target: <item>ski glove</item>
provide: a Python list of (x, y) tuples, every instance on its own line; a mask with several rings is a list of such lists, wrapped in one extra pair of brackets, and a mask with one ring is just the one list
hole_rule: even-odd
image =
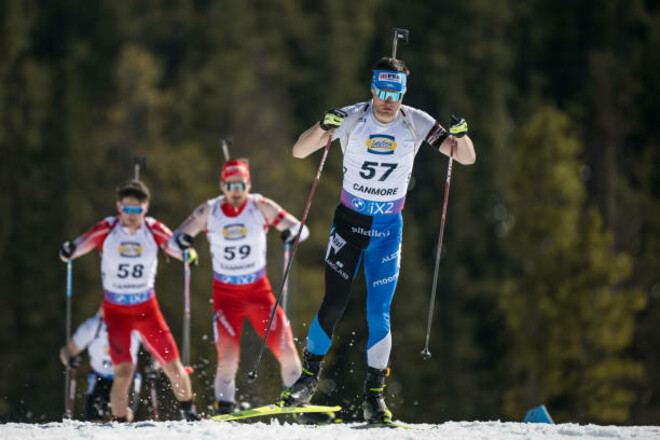
[(174, 241), (179, 248), (182, 252), (191, 247), (193, 242), (193, 238), (189, 234), (178, 232), (174, 234)]
[(468, 125), (464, 118), (459, 118), (452, 114), (451, 117), (451, 125), (449, 130), (450, 134), (454, 136), (459, 138), (465, 136), (468, 132)]
[(75, 252), (76, 248), (76, 246), (74, 242), (69, 241), (65, 241), (61, 246), (59, 253), (60, 259), (65, 262), (70, 259)]
[(81, 362), (81, 356), (79, 355), (75, 355), (77, 356), (70, 356), (69, 361), (69, 367), (73, 369), (77, 369), (80, 366)]
[(198, 265), (199, 261), (198, 259), (198, 255), (195, 249), (191, 247), (191, 248), (186, 249), (188, 250), (188, 259), (187, 263), (191, 265)]
[[(294, 242), (299, 230), (300, 224), (298, 223), (283, 231), (282, 232), (280, 237), (282, 241), (286, 244), (291, 244)], [(309, 235), (309, 230), (307, 226), (303, 226), (303, 230), (301, 234), (300, 241), (301, 242), (307, 239)]]
[(348, 115), (347, 113), (340, 109), (329, 109), (324, 115), (321, 119), (319, 123), (321, 128), (326, 131), (340, 127), (344, 120)]

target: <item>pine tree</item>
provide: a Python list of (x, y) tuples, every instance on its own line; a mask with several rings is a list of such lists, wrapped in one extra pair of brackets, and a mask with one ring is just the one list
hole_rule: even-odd
[(630, 385), (641, 377), (642, 366), (626, 356), (625, 351), (631, 344), (634, 326), (634, 313), (646, 305), (642, 291), (621, 286), (631, 273), (630, 255), (613, 251), (611, 234), (604, 230), (602, 219), (595, 209), (585, 206), (585, 189), (580, 177), (580, 163), (577, 159), (582, 147), (572, 132), (568, 116), (551, 107), (545, 107), (538, 110), (522, 128), (516, 147), (515, 163), (509, 189), (509, 210), (501, 225), (506, 238), (506, 247), (512, 270), (503, 286), (500, 301), (511, 336), (509, 357), (510, 389), (506, 396), (506, 413), (519, 420), (524, 410), (541, 403), (548, 404), (557, 421), (600, 422), (626, 422), (635, 396)]

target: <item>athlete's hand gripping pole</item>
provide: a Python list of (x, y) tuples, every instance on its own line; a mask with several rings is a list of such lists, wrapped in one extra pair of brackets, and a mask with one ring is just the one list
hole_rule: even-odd
[(71, 309), (72, 287), (72, 261), (69, 257), (66, 262), (67, 266), (66, 279), (66, 335), (65, 344), (66, 362), (65, 385), (65, 409), (64, 418), (71, 419), (73, 414), (73, 406), (75, 395), (75, 380), (72, 380), (72, 374), (71, 355), (69, 347), (69, 341), (71, 337)]
[(268, 324), (263, 338), (255, 365), (253, 370), (248, 373), (248, 377), (251, 382), (257, 379), (257, 373), (272, 323), (282, 296), (288, 277), (300, 240), (301, 235), (310, 209), (312, 200), (323, 169), (334, 133), (334, 129), (328, 130), (328, 136), (312, 187), (302, 215), (300, 226), (294, 241), (291, 247), (290, 257), (286, 265), (281, 284), (276, 299), (275, 305), (272, 310)]
[(439, 270), (439, 265), (441, 257), (442, 248), (446, 217), (453, 164), (453, 157), (456, 147), (456, 139), (454, 136), (448, 163), (446, 181), (445, 185), (444, 198), (441, 217), (441, 223), (438, 241), (431, 295), (428, 316), (428, 320), (425, 345), (424, 349), (419, 353), (423, 360), (428, 360), (431, 356), (429, 349), (429, 345), (431, 329), (437, 286)]
[(185, 249), (183, 253), (184, 271), (184, 313), (183, 336), (183, 353), (182, 360), (186, 371), (189, 375), (193, 372), (193, 368), (190, 364), (190, 336), (191, 318), (190, 295), (190, 276), (191, 278), (190, 269), (190, 249)]

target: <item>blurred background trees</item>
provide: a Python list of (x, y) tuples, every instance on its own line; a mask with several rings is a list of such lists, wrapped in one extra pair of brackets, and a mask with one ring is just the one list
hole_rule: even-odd
[[(319, 158), (293, 160), (289, 150), (299, 133), (317, 120), (325, 109), (368, 99), (371, 64), (391, 51), (391, 27), (410, 28), (410, 43), (397, 51), (412, 71), (405, 103), (422, 108), (446, 124), (452, 112), (467, 118), (479, 158), (473, 167), (455, 166), (429, 362), (418, 357), (423, 345), (447, 159), (424, 148), (419, 155), (406, 206), (402, 272), (393, 307), (394, 350), (387, 398), (397, 418), (413, 422), (477, 419), (521, 420), (526, 409), (545, 402), (557, 422), (660, 424), (660, 202), (660, 123), (660, 10), (658, 2), (633, 0), (555, 2), (534, 0), (522, 4), (510, 0), (449, 2), (335, 1), (176, 0), (44, 2), (5, 0), (0, 7), (0, 208), (1, 287), (0, 330), (1, 350), (0, 421), (54, 421), (62, 417), (63, 370), (55, 354), (64, 341), (64, 267), (56, 257), (60, 242), (75, 237), (100, 218), (113, 213), (114, 186), (131, 176), (134, 155), (148, 156), (148, 169), (141, 174), (154, 193), (151, 213), (174, 229), (197, 205), (218, 193), (221, 136), (234, 136), (234, 155), (251, 159), (253, 187), (300, 217)], [(299, 250), (291, 277), (290, 316), (300, 347), (323, 294), (323, 256), (341, 177), (341, 153), (333, 147), (308, 219), (312, 236)], [(347, 314), (339, 324), (318, 400), (342, 404), (347, 410), (346, 418), (359, 417), (366, 342), (363, 280), (358, 278)], [(211, 324), (211, 275), (207, 245), (201, 236), (197, 241), (202, 263), (193, 273), (193, 382), (201, 408), (211, 403), (215, 356)], [(244, 375), (253, 364), (259, 338), (245, 328), (238, 398), (256, 404), (272, 401), (280, 390), (276, 363), (266, 355), (256, 384), (248, 384)], [(95, 312), (102, 297), (97, 255), (74, 261), (74, 326)], [(180, 343), (183, 306), (181, 264), (161, 258), (157, 290), (163, 313)], [(282, 248), (275, 233), (269, 239), (269, 275), (275, 287), (281, 278)]]

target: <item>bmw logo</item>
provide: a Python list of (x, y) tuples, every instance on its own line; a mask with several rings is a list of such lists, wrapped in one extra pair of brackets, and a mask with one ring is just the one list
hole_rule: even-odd
[(362, 211), (365, 207), (365, 204), (363, 200), (358, 198), (354, 198), (352, 201), (352, 204), (354, 208), (358, 211)]

